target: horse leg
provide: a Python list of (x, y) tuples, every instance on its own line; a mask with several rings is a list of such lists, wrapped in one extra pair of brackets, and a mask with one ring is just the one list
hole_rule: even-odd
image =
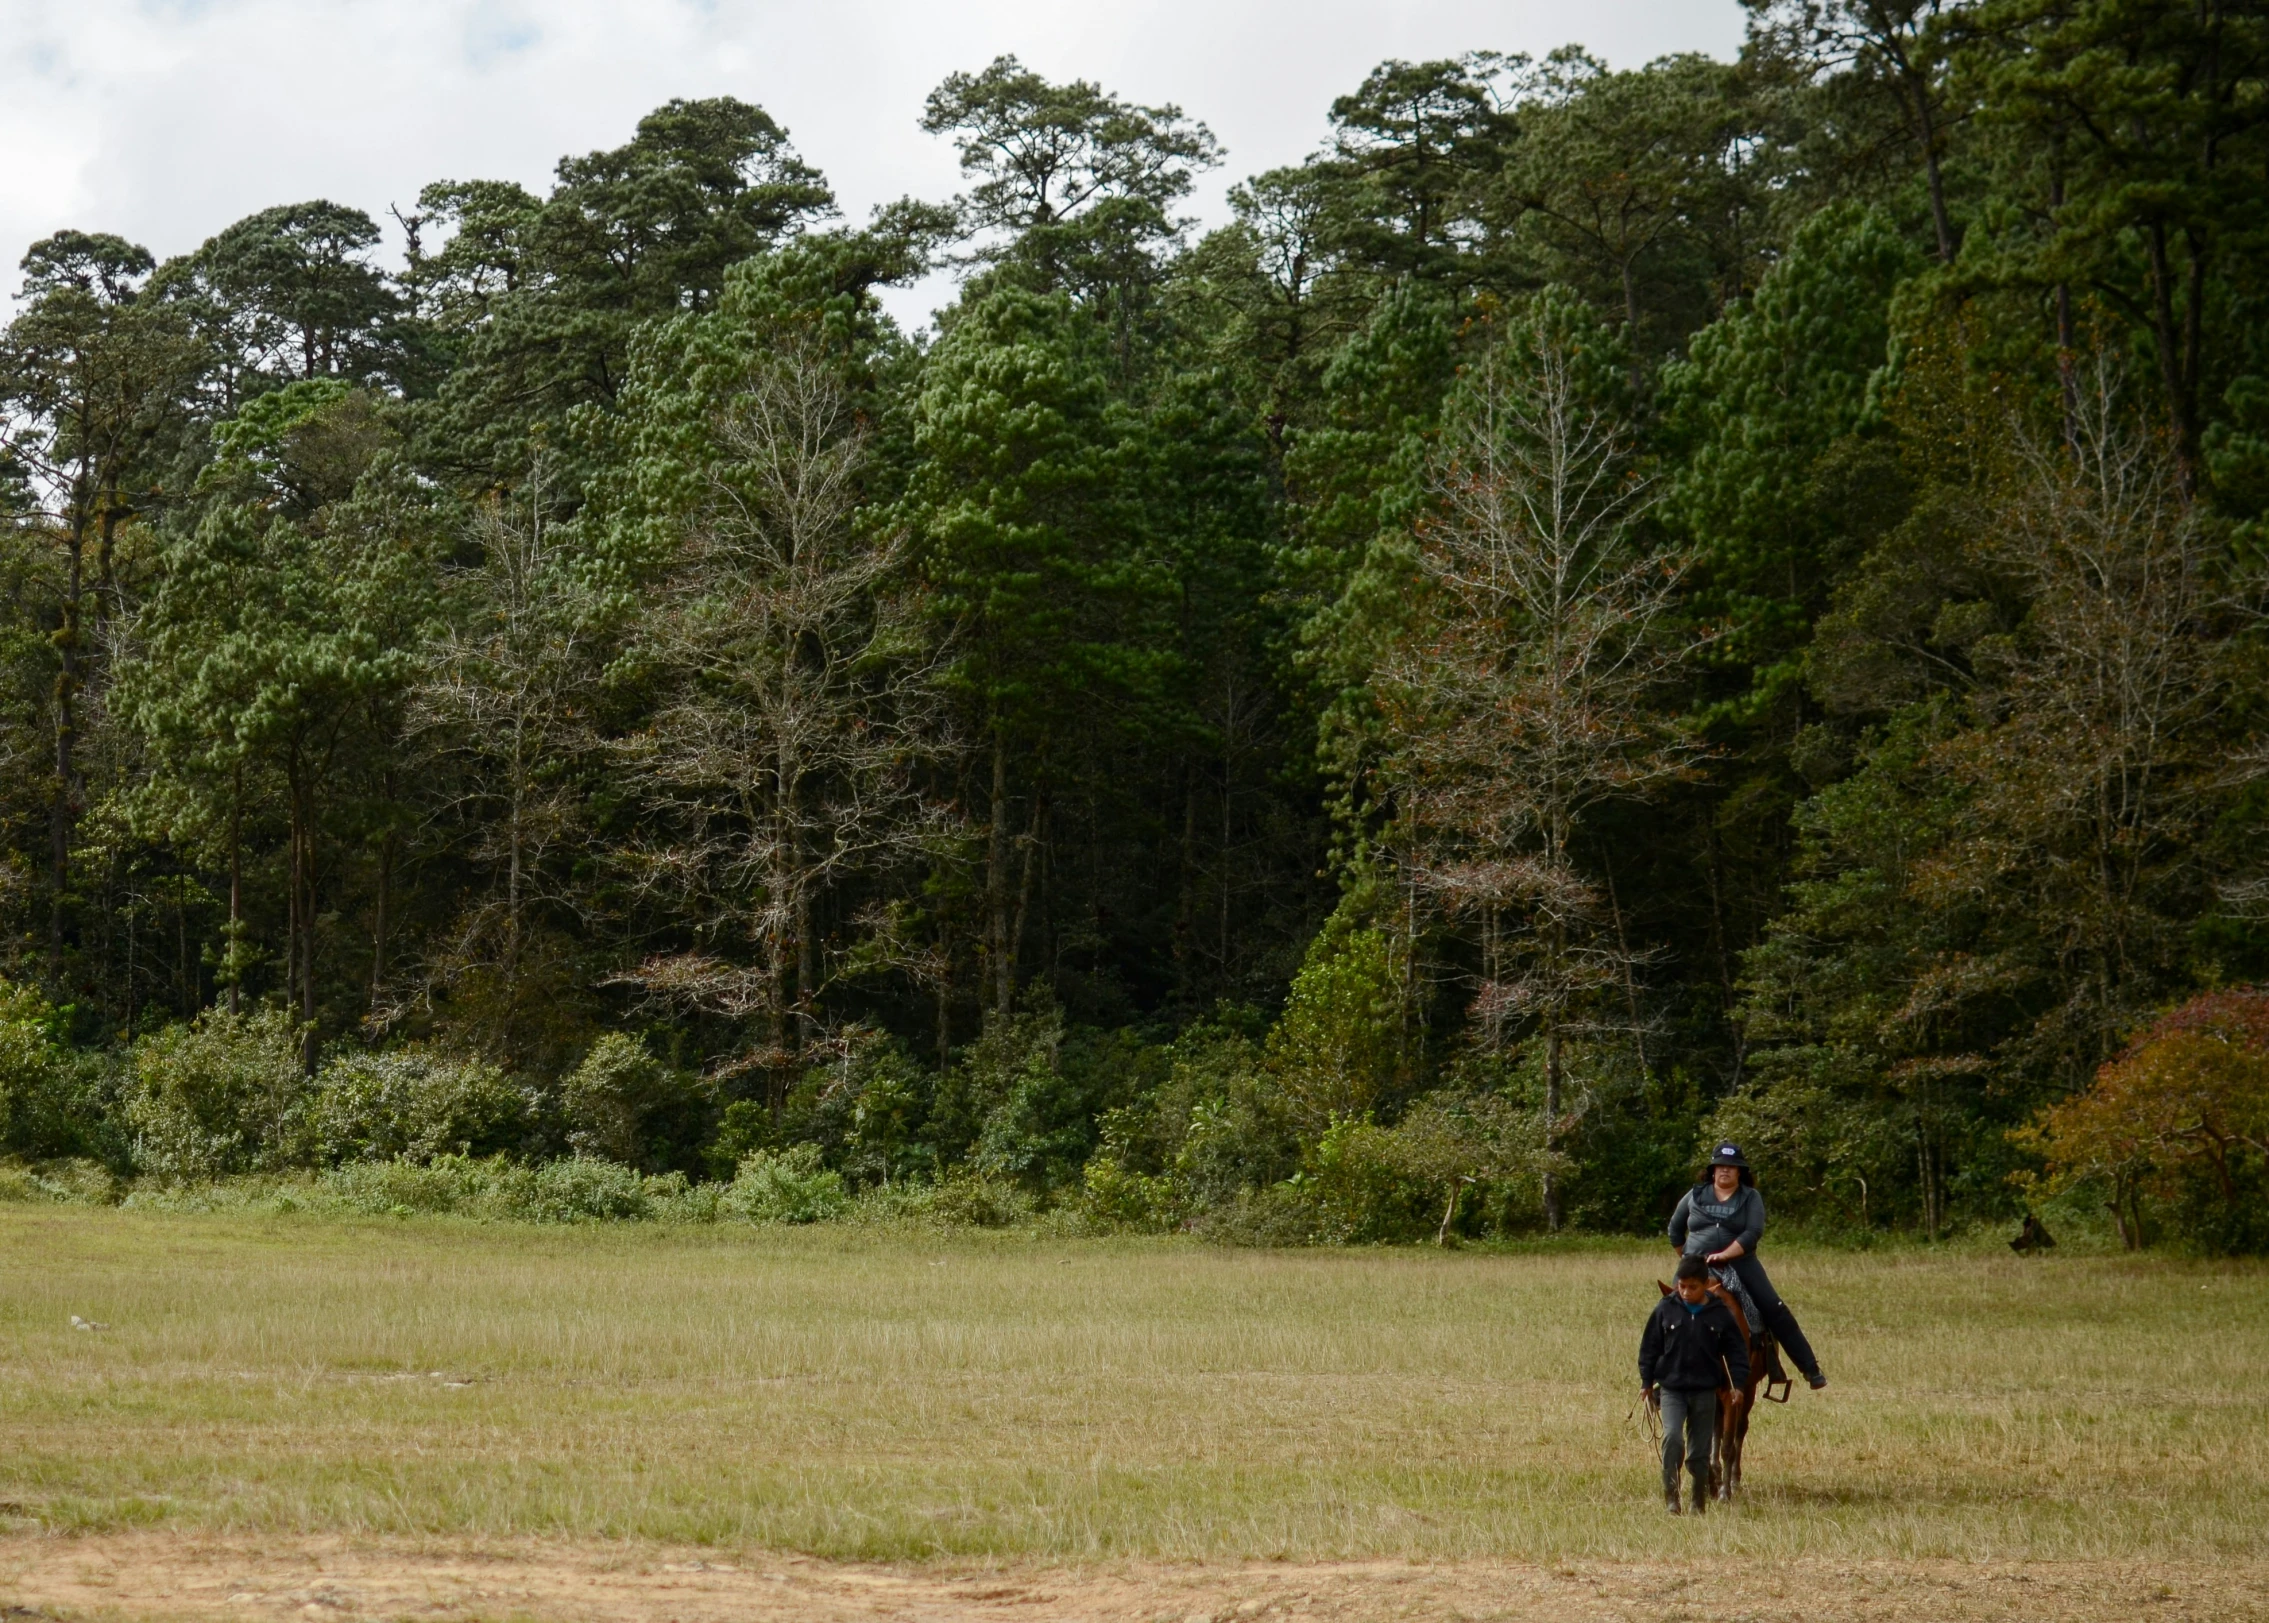
[(1746, 1438), (1755, 1410), (1758, 1376), (1753, 1373), (1741, 1395), (1738, 1418), (1730, 1449), (1729, 1500), (1739, 1489), (1741, 1484)]
[(1716, 1453), (1712, 1473), (1712, 1495), (1721, 1502), (1731, 1502), (1739, 1471), (1739, 1412), (1743, 1396), (1739, 1390), (1728, 1389), (1720, 1410)]
[(1777, 1353), (1776, 1344), (1770, 1336), (1758, 1336), (1751, 1341), (1748, 1374), (1742, 1388), (1729, 1396), (1724, 1442), (1721, 1451), (1726, 1464), (1723, 1498), (1730, 1502), (1739, 1491), (1742, 1483), (1746, 1438), (1755, 1411), (1759, 1386), (1767, 1381)]

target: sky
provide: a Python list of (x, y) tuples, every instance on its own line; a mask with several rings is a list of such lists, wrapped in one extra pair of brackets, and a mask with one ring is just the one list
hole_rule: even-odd
[[(0, 296), (15, 293), (14, 267), (32, 242), (63, 227), (114, 232), (169, 257), (264, 206), (321, 198), (358, 207), (382, 221), (433, 179), (510, 179), (543, 191), (559, 156), (621, 145), (645, 112), (671, 98), (730, 94), (766, 107), (832, 184), (848, 221), (863, 222), (874, 205), (907, 195), (944, 200), (961, 188), (951, 144), (918, 129), (924, 96), (945, 75), (1011, 52), (1051, 79), (1087, 78), (1139, 104), (1174, 103), (1209, 125), (1227, 149), (1226, 163), (1203, 181), (1190, 209), (1204, 224), (1226, 218), (1224, 192), (1235, 179), (1305, 157), (1325, 136), (1327, 107), (1384, 58), (1430, 59), (1482, 48), (1538, 54), (1573, 40), (1620, 68), (1684, 50), (1731, 56), (1742, 33), (1739, 0), (1052, 0), (343, 0), (0, 0)], [(901, 321), (918, 325), (952, 290), (938, 278), (890, 299)]]

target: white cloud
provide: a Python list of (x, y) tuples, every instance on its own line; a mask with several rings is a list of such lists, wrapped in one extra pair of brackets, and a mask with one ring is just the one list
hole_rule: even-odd
[[(164, 255), (185, 251), (233, 220), (272, 204), (323, 196), (383, 216), (434, 178), (510, 178), (541, 189), (559, 155), (621, 144), (641, 115), (669, 97), (732, 94), (765, 105), (833, 184), (850, 219), (902, 194), (945, 198), (959, 188), (951, 147), (916, 128), (924, 95), (945, 74), (1011, 51), (1051, 78), (1085, 77), (1140, 102), (1177, 102), (1221, 136), (1230, 157), (1197, 201), (1199, 214), (1217, 219), (1228, 180), (1300, 158), (1322, 138), (1328, 104), (1385, 57), (1428, 58), (1479, 48), (1540, 52), (1574, 38), (1619, 66), (1686, 49), (1729, 55), (1740, 39), (1738, 0), (1597, 0), (1580, 7), (1544, 0), (973, 0), (959, 4), (898, 0), (832, 5), (759, 0), (0, 0), (0, 261), (11, 293), (14, 264), (32, 241), (62, 227), (115, 231)], [(944, 296), (933, 288), (896, 302), (907, 316)]]

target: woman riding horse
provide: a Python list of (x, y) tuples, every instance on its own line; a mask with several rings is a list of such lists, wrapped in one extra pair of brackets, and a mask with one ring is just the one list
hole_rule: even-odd
[(1789, 1353), (1814, 1391), (1827, 1385), (1814, 1354), (1790, 1310), (1775, 1291), (1755, 1253), (1765, 1225), (1765, 1207), (1752, 1174), (1737, 1144), (1720, 1143), (1701, 1181), (1682, 1198), (1669, 1224), (1669, 1238), (1682, 1255), (1702, 1255), (1712, 1267), (1731, 1267), (1768, 1330)]

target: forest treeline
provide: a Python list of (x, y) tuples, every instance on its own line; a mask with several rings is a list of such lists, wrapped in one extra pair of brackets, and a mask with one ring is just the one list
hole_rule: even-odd
[[(1334, 103), (1316, 155), (1233, 186), (1231, 223), (1199, 234), (1180, 211), (1222, 150), (1193, 116), (999, 61), (938, 85), (920, 122), (960, 154), (966, 192), (842, 220), (823, 174), (762, 109), (731, 98), (669, 102), (613, 149), (562, 159), (551, 187), (440, 179), (395, 210), (408, 256), (389, 270), (372, 217), (323, 200), (263, 210), (170, 262), (113, 235), (65, 230), (33, 246), (0, 351), (1, 1086), (9, 1151), (173, 1178), (440, 1156), (596, 1160), (714, 1180), (751, 1167), (1077, 1206), (1099, 1221), (1298, 1240), (1654, 1225), (1714, 1135), (1741, 1141), (1782, 1214), (1936, 1234), (2071, 1183), (2103, 1189), (2130, 1239), (2227, 1222), (2259, 1192), (2268, 1105), (2243, 1077), (2219, 1106), (2097, 1111), (2090, 1148), (2062, 1129), (2098, 1079), (2204, 1074), (2131, 1061), (2165, 1009), (2260, 976), (2269, 957), (2261, 569), (2269, 474), (2269, 6), (2228, 0), (1752, 0), (1742, 53), (1611, 70), (1580, 50), (1383, 64)], [(958, 291), (931, 333), (901, 331), (876, 294), (950, 266)], [(2186, 1042), (2248, 1043), (2252, 1025), (2175, 1022)]]

